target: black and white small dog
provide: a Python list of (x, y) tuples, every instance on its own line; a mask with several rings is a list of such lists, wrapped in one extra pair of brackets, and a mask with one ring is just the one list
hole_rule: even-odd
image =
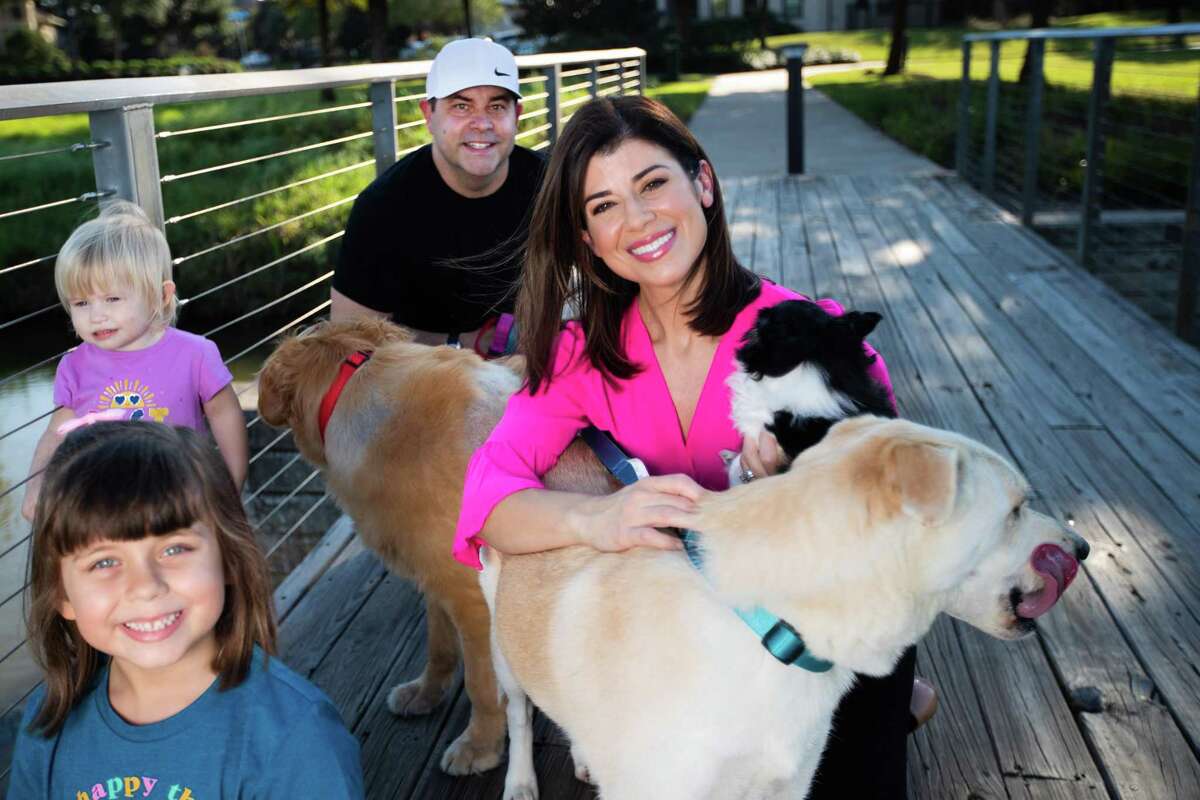
[[(757, 438), (764, 429), (775, 435), (786, 457), (784, 469), (802, 451), (820, 441), (831, 426), (842, 419), (863, 414), (895, 417), (887, 390), (867, 374), (875, 358), (864, 351), (864, 339), (883, 318), (877, 312), (851, 312), (832, 317), (813, 301), (791, 300), (761, 310), (755, 324), (736, 353), (738, 368), (729, 378), (733, 423), (742, 436)], [(732, 486), (744, 482), (740, 454), (723, 451)]]

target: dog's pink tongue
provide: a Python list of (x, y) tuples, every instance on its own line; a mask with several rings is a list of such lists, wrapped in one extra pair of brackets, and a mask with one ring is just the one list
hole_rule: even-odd
[(1044, 588), (1037, 592), (1027, 595), (1018, 606), (1017, 611), (1024, 618), (1032, 619), (1040, 616), (1051, 609), (1077, 575), (1078, 563), (1075, 558), (1054, 544), (1044, 544), (1036, 548), (1031, 557), (1030, 563), (1032, 567), (1044, 580)]

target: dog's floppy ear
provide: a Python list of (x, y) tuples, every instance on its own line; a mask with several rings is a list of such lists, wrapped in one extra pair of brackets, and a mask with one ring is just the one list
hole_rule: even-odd
[(285, 427), (290, 425), (296, 389), (295, 382), (297, 371), (293, 362), (300, 353), (299, 340), (294, 338), (282, 343), (268, 359), (258, 376), (258, 409), (263, 420), (273, 427)]
[(891, 473), (891, 483), (901, 512), (918, 520), (923, 525), (933, 527), (945, 523), (953, 513), (956, 504), (959, 480), (960, 456), (956, 448), (928, 443), (902, 441), (894, 444), (888, 456), (888, 468)]
[(849, 325), (856, 338), (861, 340), (871, 333), (882, 319), (882, 315), (876, 312), (863, 312), (851, 311), (841, 316), (838, 321)]

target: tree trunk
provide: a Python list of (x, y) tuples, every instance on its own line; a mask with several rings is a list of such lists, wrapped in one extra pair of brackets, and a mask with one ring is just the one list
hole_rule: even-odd
[(462, 2), (466, 32), (466, 36), (469, 38), (473, 36), (470, 6), (470, 0), (463, 0)]
[(388, 5), (387, 0), (368, 0), (368, 11), (371, 30), (371, 59), (376, 62), (384, 62), (389, 60), (387, 49), (388, 17)]
[(768, 49), (767, 36), (767, 30), (769, 14), (767, 0), (757, 0), (757, 29), (760, 46), (764, 50)]
[[(318, 30), (320, 61), (322, 67), (331, 66), (332, 60), (330, 36), (330, 25), (329, 0), (317, 0), (317, 8)], [(326, 88), (321, 91), (321, 100), (332, 101), (335, 96), (332, 89)]]
[[(1177, 24), (1183, 22), (1182, 13), (1182, 5), (1181, 0), (1168, 0), (1167, 7), (1167, 24)], [(1183, 35), (1172, 38), (1172, 46), (1179, 49), (1183, 49), (1186, 45)]]
[[(1052, 0), (1031, 0), (1031, 28), (1033, 29), (1049, 27)], [(1032, 68), (1030, 52), (1032, 43), (1028, 43), (1019, 79), (1021, 83), (1027, 83)]]
[(895, 0), (893, 7), (893, 14), (891, 32), (891, 39), (887, 64), (883, 74), (887, 76), (900, 74), (904, 70), (907, 48), (907, 32), (908, 0)]
[(122, 60), (123, 52), (122, 27), (124, 23), (124, 3), (117, 1), (108, 3), (108, 10), (110, 17), (113, 33), (113, 60), (118, 61)]

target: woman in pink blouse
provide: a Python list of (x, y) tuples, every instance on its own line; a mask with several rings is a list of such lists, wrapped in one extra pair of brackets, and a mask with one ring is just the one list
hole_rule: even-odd
[[(760, 309), (801, 295), (758, 277), (738, 263), (732, 251), (719, 185), (700, 144), (664, 105), (634, 96), (592, 100), (573, 116), (556, 145), (534, 208), (516, 316), (528, 368), (528, 385), (511, 398), (503, 418), (469, 463), (453, 555), (479, 569), (478, 548), (485, 544), (507, 553), (523, 553), (581, 544), (612, 552), (639, 546), (678, 549), (678, 539), (656, 529), (677, 526), (703, 491), (728, 488), (720, 450), (742, 451), (743, 464), (758, 476), (776, 472), (779, 449), (770, 434), (744, 443), (731, 424), (728, 378), (734, 367), (734, 352)], [(910, 651), (889, 678), (864, 680), (844, 699), (810, 797), (903, 798), (906, 792), (905, 742), (913, 684), (913, 655)], [(652, 476), (605, 498), (546, 490), (540, 480), (579, 431), (589, 424), (609, 433), (626, 452), (644, 461)], [(891, 390), (883, 358), (875, 359), (874, 377)], [(562, 325), (560, 310), (566, 305), (578, 310), (577, 319)], [(837, 302), (817, 301), (832, 314), (842, 313)]]

